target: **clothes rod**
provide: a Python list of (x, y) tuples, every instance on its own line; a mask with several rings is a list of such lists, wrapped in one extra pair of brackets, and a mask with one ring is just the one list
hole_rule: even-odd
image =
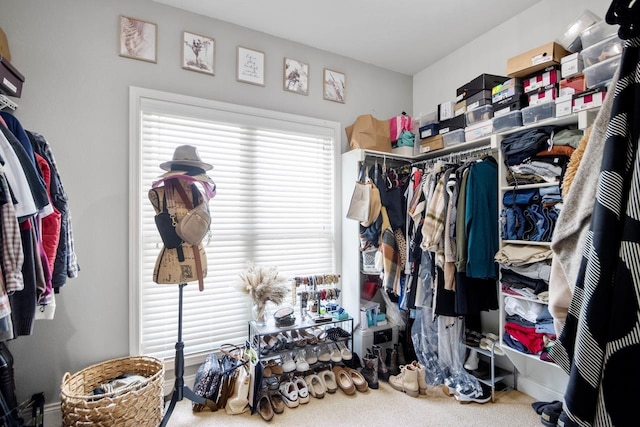
[(461, 151), (454, 152), (450, 152), (437, 157), (434, 157), (413, 163), (410, 165), (414, 166), (426, 164), (430, 164), (441, 160), (445, 160), (462, 159), (466, 157), (477, 157), (478, 154), (492, 154), (494, 149), (492, 148), (490, 142), (488, 144), (478, 147)]

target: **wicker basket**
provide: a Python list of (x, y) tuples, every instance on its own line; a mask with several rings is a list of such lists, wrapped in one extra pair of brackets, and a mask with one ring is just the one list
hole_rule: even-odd
[[(164, 409), (164, 367), (160, 359), (144, 356), (132, 356), (109, 360), (86, 368), (72, 375), (66, 373), (63, 378), (61, 388), (61, 406), (63, 426), (76, 426), (111, 427), (115, 426), (138, 427), (146, 426), (157, 427), (162, 420)], [(97, 395), (93, 394), (94, 389), (124, 374), (142, 375), (147, 379), (142, 383), (113, 392)]]

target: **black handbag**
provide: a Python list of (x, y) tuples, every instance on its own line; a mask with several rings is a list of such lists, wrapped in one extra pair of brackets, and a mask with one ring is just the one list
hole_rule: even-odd
[(162, 211), (155, 215), (155, 220), (156, 226), (163, 242), (164, 246), (169, 249), (177, 248), (181, 246), (182, 240), (176, 231), (174, 224), (174, 220), (169, 213), (167, 209), (167, 205), (165, 195), (163, 192)]

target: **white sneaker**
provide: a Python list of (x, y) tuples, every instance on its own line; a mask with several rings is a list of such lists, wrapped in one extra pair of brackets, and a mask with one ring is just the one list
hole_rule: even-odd
[(479, 359), (478, 353), (474, 350), (470, 350), (470, 353), (464, 365), (464, 368), (470, 371), (473, 371), (478, 369)]
[(295, 358), (295, 369), (299, 372), (304, 372), (308, 370), (309, 370), (309, 364), (306, 359), (306, 353), (304, 349), (301, 349), (297, 351)]
[(293, 408), (299, 406), (298, 391), (297, 387), (295, 383), (291, 381), (285, 381), (287, 382), (282, 382), (279, 389), (280, 393), (283, 397), (283, 401), (288, 407)]
[(296, 368), (296, 364), (292, 358), (291, 354), (287, 352), (281, 356), (282, 364), (282, 371), (286, 373), (294, 371)]
[(300, 377), (294, 377), (293, 381), (298, 389), (298, 399), (301, 404), (308, 403), (310, 401), (308, 385), (304, 379)]

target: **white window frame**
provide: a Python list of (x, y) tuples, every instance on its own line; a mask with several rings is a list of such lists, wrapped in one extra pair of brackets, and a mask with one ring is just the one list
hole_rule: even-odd
[[(333, 272), (314, 272), (313, 274), (335, 273), (340, 274), (341, 268), (341, 219), (340, 169), (341, 126), (339, 122), (330, 121), (240, 105), (221, 102), (132, 86), (129, 92), (129, 131), (130, 151), (129, 174), (130, 187), (129, 208), (130, 219), (129, 224), (129, 291), (129, 355), (138, 355), (142, 353), (141, 330), (142, 294), (143, 272), (141, 255), (143, 218), (141, 201), (150, 188), (143, 188), (142, 169), (142, 151), (141, 130), (143, 101), (155, 101), (169, 103), (177, 109), (181, 106), (196, 107), (231, 113), (243, 114), (259, 123), (261, 119), (285, 121), (290, 130), (316, 128), (318, 132), (332, 137), (334, 146), (334, 162), (333, 166), (335, 189), (333, 194), (335, 211), (333, 216), (335, 234), (334, 239), (335, 245), (333, 262), (337, 270)], [(206, 352), (198, 354), (190, 354), (185, 346), (185, 367), (200, 364)], [(173, 355), (165, 358), (166, 369), (173, 369)], [(179, 294), (178, 285), (158, 285), (158, 286), (174, 286), (176, 302)], [(210, 204), (211, 209), (215, 209), (215, 197)], [(175, 323), (175, 333), (177, 338), (177, 317)], [(247, 320), (250, 315), (249, 307), (247, 307)], [(183, 319), (189, 314), (185, 311), (183, 315)]]

